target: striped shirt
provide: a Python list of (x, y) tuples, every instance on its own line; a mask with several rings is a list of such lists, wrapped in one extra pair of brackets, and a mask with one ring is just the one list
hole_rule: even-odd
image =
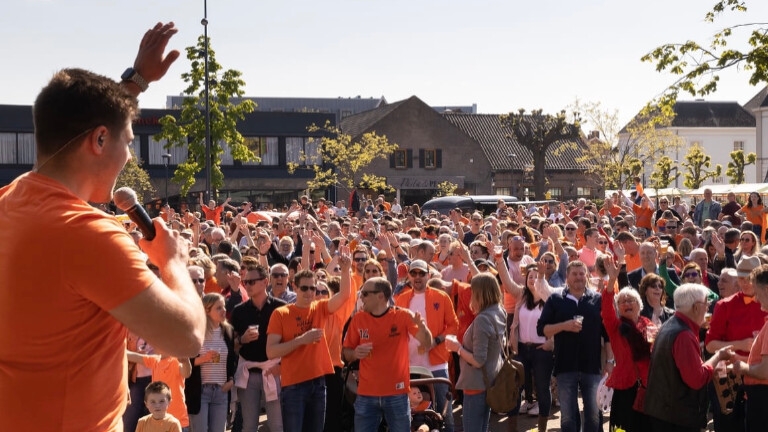
[(222, 385), (226, 383), (227, 379), (227, 374), (226, 367), (227, 363), (228, 349), (225, 340), (223, 339), (221, 326), (213, 330), (211, 337), (204, 340), (202, 347), (200, 351), (200, 356), (211, 350), (219, 352), (220, 358), (218, 362), (208, 362), (201, 364), (202, 384), (217, 384)]

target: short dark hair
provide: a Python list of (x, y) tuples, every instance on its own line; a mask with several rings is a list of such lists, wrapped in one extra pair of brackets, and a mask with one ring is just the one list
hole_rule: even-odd
[(144, 401), (146, 402), (150, 394), (161, 394), (167, 397), (168, 402), (170, 402), (172, 397), (172, 393), (169, 386), (165, 382), (159, 381), (154, 381), (149, 384), (145, 389)]
[(738, 240), (741, 234), (741, 231), (737, 228), (730, 228), (725, 232), (723, 240), (725, 244), (728, 244)]
[(750, 277), (751, 282), (755, 286), (759, 286), (762, 288), (768, 288), (768, 264), (762, 264), (762, 265), (752, 270)]
[(293, 282), (295, 286), (299, 285), (300, 280), (306, 278), (315, 279), (315, 275), (312, 271), (308, 269), (304, 269), (304, 270), (299, 271), (294, 275), (294, 279)]

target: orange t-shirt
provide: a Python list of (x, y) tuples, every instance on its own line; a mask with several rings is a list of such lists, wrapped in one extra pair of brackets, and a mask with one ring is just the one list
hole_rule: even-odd
[(202, 211), (205, 217), (205, 220), (209, 221), (213, 221), (217, 226), (221, 223), (221, 217), (223, 210), (223, 205), (216, 206), (212, 211), (207, 205), (202, 206)]
[(360, 360), (358, 394), (368, 396), (388, 396), (408, 393), (410, 386), (409, 355), (408, 346), (408, 334), (416, 334), (418, 327), (413, 321), (409, 312), (397, 307), (391, 307), (381, 317), (375, 317), (369, 313), (363, 312), (358, 313), (353, 316), (344, 341), (344, 348), (353, 349), (363, 343), (373, 343), (373, 349), (370, 356)]
[(218, 284), (216, 279), (212, 275), (212, 277), (206, 280), (205, 283), (204, 290), (204, 294), (215, 293), (221, 294), (222, 290), (221, 288)]
[(635, 254), (625, 254), (626, 271), (629, 272), (638, 269), (642, 266), (642, 262), (640, 258), (639, 253)]
[(351, 315), (354, 310), (356, 304), (357, 296), (351, 293), (344, 305), (335, 312), (329, 316), (324, 327), (329, 351), (333, 365), (337, 367), (343, 368), (344, 364), (342, 360), (342, 334), (344, 325)]
[(144, 364), (147, 368), (152, 369), (152, 381), (161, 381), (167, 384), (171, 391), (171, 400), (167, 412), (176, 418), (180, 423), (182, 427), (189, 427), (189, 419), (185, 399), (185, 380), (181, 374), (181, 366), (179, 360), (174, 357), (162, 357), (158, 355), (143, 356)]
[[(289, 354), (282, 357), (281, 364), (281, 384), (286, 386), (300, 383), (329, 374), (333, 373), (333, 366), (325, 334), (322, 335), (320, 343), (312, 343), (300, 346)], [(281, 336), (281, 344), (295, 339), (313, 328), (324, 328), (330, 315), (328, 308), (328, 300), (312, 301), (309, 307), (304, 308), (291, 304), (277, 308), (270, 317), (267, 331), (268, 335), (275, 334)]]
[(154, 283), (158, 278), (146, 267), (146, 260), (120, 222), (76, 197), (58, 181), (36, 173), (26, 173), (0, 191), (0, 306), (0, 429), (7, 430), (106, 431), (121, 430), (121, 417), (127, 402), (126, 328), (108, 313)]

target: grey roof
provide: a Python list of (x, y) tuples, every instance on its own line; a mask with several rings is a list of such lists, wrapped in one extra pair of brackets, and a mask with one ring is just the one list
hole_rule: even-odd
[[(493, 170), (518, 170), (533, 162), (532, 152), (518, 143), (510, 136), (510, 132), (501, 125), (500, 114), (469, 114), (447, 113), (442, 116), (479, 143), (487, 157)], [(546, 170), (582, 170), (586, 169), (586, 164), (577, 162), (576, 159), (582, 155), (581, 149), (586, 144), (580, 139), (575, 140), (561, 140), (549, 147), (546, 162)], [(512, 153), (516, 157), (509, 157)]]
[(768, 86), (766, 86), (744, 105), (744, 109), (749, 112), (752, 113), (759, 108), (763, 108), (768, 107)]
[[(301, 112), (335, 113), (341, 117), (344, 114), (353, 114), (373, 109), (388, 103), (383, 96), (379, 98), (364, 98), (358, 97), (319, 98), (293, 97), (254, 97), (232, 98), (232, 103), (239, 103), (243, 100), (252, 100), (257, 104), (256, 111)], [(181, 106), (184, 96), (168, 96), (166, 104), (168, 108), (177, 107)]]
[(754, 116), (740, 105), (736, 102), (714, 102), (698, 100), (696, 101), (679, 101), (675, 103), (674, 110), (676, 115), (672, 123), (672, 127), (756, 127), (756, 122)]
[(396, 109), (409, 100), (417, 97), (413, 95), (411, 98), (396, 102), (354, 115), (342, 119), (341, 124), (342, 131), (352, 137), (357, 137), (378, 122), (391, 113)]

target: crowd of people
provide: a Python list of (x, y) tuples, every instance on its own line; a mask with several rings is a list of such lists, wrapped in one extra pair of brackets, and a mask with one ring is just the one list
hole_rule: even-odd
[[(177, 28), (160, 22), (145, 33), (136, 59), (120, 83), (82, 69), (60, 70), (42, 90), (35, 103), (36, 168), (0, 190), (0, 321), (0, 424), (10, 430), (115, 431), (223, 431), (231, 420), (233, 431), (257, 431), (263, 408), (270, 431), (377, 431), (383, 421), (392, 432), (443, 430), (488, 431), (491, 411), (485, 393), (495, 383), (507, 351), (521, 361), (525, 371), (517, 406), (505, 414), (508, 431), (517, 431), (519, 415), (536, 417), (539, 431), (544, 431), (553, 406), (560, 406), (560, 431), (601, 431), (604, 413), (596, 401), (602, 378), (611, 390), (609, 427), (629, 431), (700, 431), (711, 412), (716, 431), (760, 431), (768, 424), (768, 339), (768, 254), (764, 247), (766, 210), (758, 193), (748, 195), (743, 206), (732, 193), (722, 205), (705, 189), (704, 198), (689, 209), (681, 197), (650, 199), (638, 180), (629, 198), (620, 191), (597, 205), (584, 199), (555, 205), (509, 207), (501, 200), (495, 213), (422, 214), (417, 205), (404, 206), (371, 196), (360, 211), (300, 197), (282, 216), (264, 220), (255, 217), (251, 203), (201, 205), (200, 213), (166, 208), (153, 222), (154, 238), (89, 204), (110, 202), (117, 176), (130, 158), (131, 122), (138, 110), (136, 97), (165, 74), (180, 52), (164, 50)], [(431, 390), (410, 384), (415, 369), (437, 380)], [(461, 425), (454, 424), (454, 407), (462, 405)]]

